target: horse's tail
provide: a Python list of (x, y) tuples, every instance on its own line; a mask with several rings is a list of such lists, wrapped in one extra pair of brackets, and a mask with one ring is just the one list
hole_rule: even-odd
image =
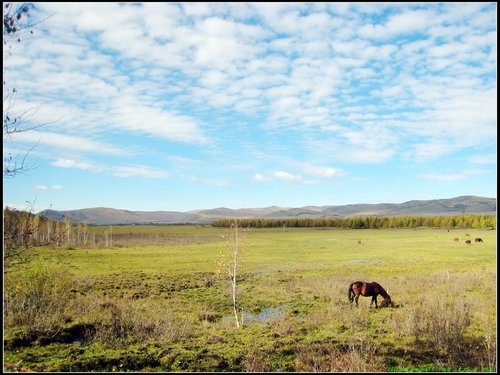
[(351, 305), (354, 300), (354, 293), (352, 287), (354, 283), (351, 283), (348, 290), (348, 299)]

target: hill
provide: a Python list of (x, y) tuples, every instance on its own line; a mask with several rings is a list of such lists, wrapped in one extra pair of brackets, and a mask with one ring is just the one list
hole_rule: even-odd
[(198, 210), (186, 212), (168, 211), (131, 211), (122, 209), (106, 208), (102, 207), (61, 211), (53, 210), (43, 210), (40, 215), (55, 220), (63, 220), (68, 217), (73, 221), (79, 221), (94, 225), (147, 224), (208, 224), (218, 219), (229, 218), (277, 218), (300, 217), (344, 217), (367, 216), (417, 216), (471, 214), (485, 214), (496, 215), (496, 198), (489, 198), (473, 196), (462, 196), (449, 199), (421, 200), (414, 200), (402, 203), (358, 204), (343, 205), (311, 206), (299, 208), (287, 208), (275, 206), (263, 208), (252, 208), (232, 209), (224, 207), (206, 210)]

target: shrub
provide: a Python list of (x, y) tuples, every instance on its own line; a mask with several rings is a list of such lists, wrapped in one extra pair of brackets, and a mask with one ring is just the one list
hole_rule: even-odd
[(265, 352), (255, 345), (247, 352), (244, 358), (244, 372), (269, 372), (272, 370), (272, 366), (269, 363), (269, 359)]
[(188, 320), (183, 318), (175, 318), (168, 307), (159, 302), (153, 304), (151, 300), (139, 300), (85, 297), (79, 299), (78, 303), (73, 306), (74, 312), (78, 312), (80, 318), (92, 324), (95, 329), (92, 333), (93, 337), (88, 337), (89, 340), (97, 341), (110, 346), (116, 346), (120, 344), (127, 345), (132, 342), (172, 342), (191, 335), (192, 329)]
[(46, 336), (55, 335), (63, 325), (65, 320), (65, 310), (71, 298), (71, 292), (74, 281), (68, 271), (57, 265), (43, 260), (35, 260), (23, 268), (11, 273), (7, 274), (4, 280), (4, 310), (5, 328), (20, 326), (28, 327), (27, 333), (36, 336)]
[(451, 302), (445, 302), (438, 295), (430, 298), (425, 304), (413, 308), (409, 316), (408, 326), (417, 346), (424, 346), (429, 348), (435, 352), (445, 356), (452, 362), (463, 357), (467, 350), (468, 338), (466, 334), (471, 322), (471, 316), (470, 305), (463, 301)]
[(311, 344), (298, 350), (295, 362), (296, 371), (303, 372), (379, 372), (385, 370), (385, 365), (382, 358), (377, 356), (378, 349), (378, 345), (373, 343), (365, 336), (352, 338), (347, 345), (340, 347), (325, 348), (323, 345)]

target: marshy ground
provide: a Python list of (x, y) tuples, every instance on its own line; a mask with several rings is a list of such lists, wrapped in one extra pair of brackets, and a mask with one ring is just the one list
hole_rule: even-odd
[[(407, 369), (496, 371), (496, 230), (466, 230), (472, 238), (482, 237), (483, 243), (464, 244), (466, 231), (458, 229), (380, 229), (352, 230), (316, 228), (254, 229), (245, 232), (239, 253), (236, 296), (241, 328), (235, 327), (230, 282), (219, 261), (228, 251), (224, 236), (228, 229), (199, 226), (113, 227), (113, 247), (66, 248), (35, 248), (36, 256), (29, 265), (4, 277), (4, 361), (8, 363), (4, 370), (13, 371), (12, 364), (35, 371), (396, 371)], [(347, 293), (348, 285), (355, 280), (378, 281), (392, 297), (395, 308), (369, 308), (370, 298), (359, 297), (359, 307), (349, 308)]]

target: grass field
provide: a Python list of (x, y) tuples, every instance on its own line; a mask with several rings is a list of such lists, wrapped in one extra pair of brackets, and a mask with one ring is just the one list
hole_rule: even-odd
[[(238, 252), (237, 305), (243, 325), (238, 329), (233, 318), (230, 279), (218, 273), (220, 260), (230, 252), (223, 237), (229, 229), (198, 226), (113, 226), (113, 248), (36, 248), (37, 259), (31, 268), (5, 277), (4, 361), (38, 371), (396, 371), (412, 370), (445, 371), (496, 371), (496, 231), (445, 229), (348, 230), (315, 228), (251, 229), (241, 235), (242, 245)], [(360, 306), (350, 309), (346, 289), (355, 280), (378, 281), (391, 296), (396, 308), (369, 308), (370, 298), (359, 297)], [(470, 234), (473, 244), (465, 245), (466, 233)], [(475, 237), (481, 237), (484, 243), (474, 243)]]

